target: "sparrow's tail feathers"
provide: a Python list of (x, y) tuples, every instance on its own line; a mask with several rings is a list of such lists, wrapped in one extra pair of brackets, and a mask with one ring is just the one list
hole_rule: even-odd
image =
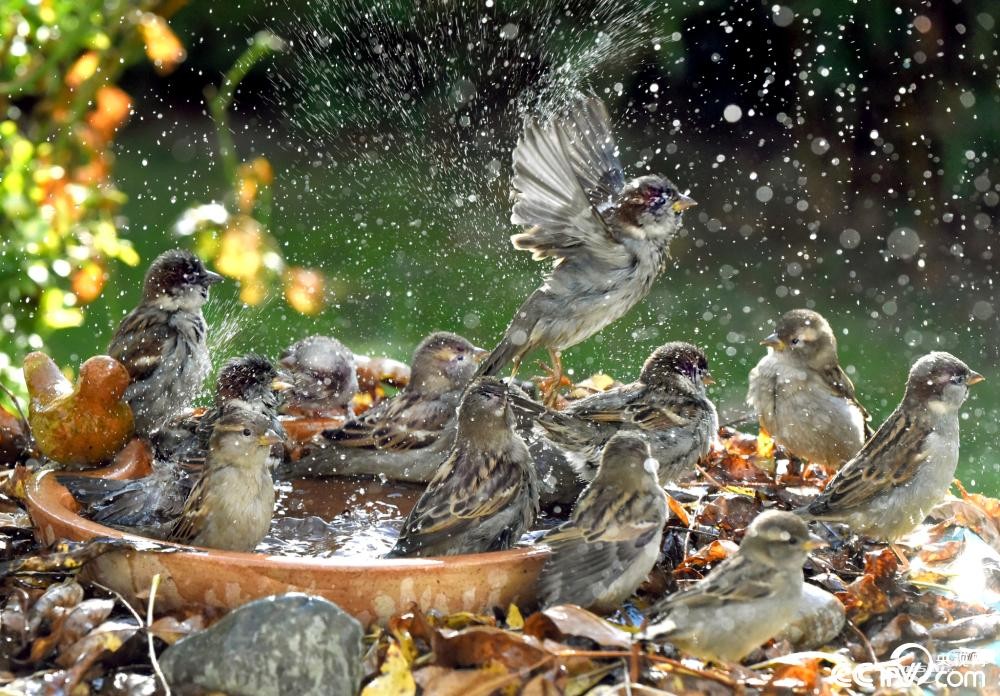
[(486, 358), (482, 361), (476, 374), (477, 377), (484, 376), (496, 376), (500, 374), (505, 367), (521, 353), (523, 346), (515, 345), (506, 334), (501, 341)]
[(83, 505), (88, 506), (104, 501), (115, 495), (127, 486), (127, 481), (114, 480), (70, 474), (59, 474), (55, 477), (59, 483), (67, 488), (77, 502)]

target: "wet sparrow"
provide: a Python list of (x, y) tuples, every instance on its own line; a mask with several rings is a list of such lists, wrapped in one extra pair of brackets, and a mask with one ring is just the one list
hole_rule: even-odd
[(544, 606), (566, 603), (608, 612), (617, 609), (644, 581), (657, 560), (667, 508), (665, 496), (657, 478), (658, 464), (652, 457), (646, 437), (636, 432), (622, 431), (613, 436), (604, 447), (600, 466), (595, 477), (579, 498), (568, 521), (546, 533), (539, 541), (550, 549), (551, 555), (542, 569), (539, 580), (541, 601)]
[(252, 551), (267, 534), (273, 515), (275, 492), (267, 461), (272, 445), (281, 442), (280, 438), (270, 427), (269, 420), (265, 417), (238, 407), (227, 407), (213, 428), (204, 470), (192, 489), (181, 514), (167, 535), (169, 540), (197, 546), (237, 551)]
[(339, 341), (331, 337), (316, 335), (297, 342), (283, 352), (279, 360), (279, 365), (291, 387), (283, 395), (283, 409), (304, 412), (338, 411), (347, 407), (358, 390), (358, 384), (354, 354)]
[(513, 153), (513, 177), (514, 203), (511, 222), (530, 227), (510, 239), (517, 250), (531, 250), (534, 259), (553, 258), (553, 269), (543, 284), (519, 307), (499, 344), (481, 366), (480, 374), (496, 375), (512, 360), (515, 373), (524, 357), (535, 349), (547, 348), (553, 361), (555, 385), (562, 377), (559, 352), (586, 339), (625, 314), (648, 294), (668, 255), (669, 244), (680, 228), (682, 211), (696, 203), (663, 176), (647, 175), (626, 181), (604, 104), (597, 98), (579, 96), (568, 110), (547, 123), (528, 121)]
[[(277, 398), (271, 388), (276, 384), (280, 389), (283, 385), (276, 381), (276, 371), (268, 359), (255, 355), (228, 360), (221, 368), (217, 379), (215, 404), (200, 417), (189, 416), (175, 420), (155, 433), (153, 473), (140, 479), (123, 481), (95, 478), (60, 476), (59, 480), (85, 508), (87, 517), (106, 525), (133, 530), (146, 536), (163, 537), (167, 528), (180, 514), (207, 456), (212, 430), (224, 412), (237, 409), (262, 416), (268, 421), (270, 429), (284, 440), (284, 432), (276, 413)], [(269, 466), (275, 466), (283, 456), (283, 445), (276, 443), (268, 459)]]
[(479, 361), (486, 353), (460, 336), (445, 332), (437, 332), (424, 339), (415, 351), (412, 361), (410, 383), (394, 397), (383, 402), (338, 429), (324, 432), (322, 437), (340, 447), (363, 448), (397, 451), (426, 447), (435, 441), (449, 422), (454, 422), (455, 412), (464, 390), (475, 372)]
[(816, 499), (797, 512), (809, 518), (846, 523), (855, 532), (891, 542), (906, 534), (923, 521), (930, 510), (947, 493), (956, 472), (959, 449), (959, 410), (968, 395), (968, 387), (985, 379), (955, 357), (945, 352), (933, 352), (919, 358), (910, 370), (904, 395), (900, 404), (857, 455), (842, 468)]
[(514, 415), (508, 403), (507, 388), (501, 381), (481, 377), (469, 386), (459, 407), (457, 433), (452, 449), (405, 521), (401, 535), (388, 557), (443, 556), (502, 550), (511, 547), (535, 520), (539, 507), (537, 475), (526, 445), (514, 430)]
[(594, 479), (603, 446), (614, 433), (625, 430), (641, 431), (648, 437), (654, 458), (659, 462), (659, 481), (665, 484), (693, 468), (694, 464), (709, 451), (718, 431), (718, 417), (715, 406), (706, 395), (706, 385), (713, 383), (704, 352), (692, 344), (672, 341), (656, 349), (646, 361), (637, 381), (574, 401), (563, 411), (548, 411), (538, 417), (538, 423), (551, 441), (568, 452), (580, 476), (587, 480)]
[(665, 640), (704, 660), (735, 662), (741, 660), (754, 649), (780, 632), (796, 614), (804, 584), (802, 567), (810, 550), (825, 544), (810, 533), (802, 520), (792, 513), (780, 511), (767, 511), (758, 516), (749, 527), (737, 552), (720, 563), (708, 576), (689, 587), (665, 598), (651, 608), (652, 622), (641, 635), (645, 639)]
[(837, 469), (857, 453), (871, 433), (868, 423), (869, 415), (856, 399), (854, 386), (839, 364), (836, 338), (828, 322), (819, 313), (799, 308), (782, 315), (774, 332), (761, 342), (770, 349), (750, 373), (747, 402), (757, 412), (760, 425), (774, 440), (794, 456)]
[(108, 353), (126, 367), (132, 379), (124, 397), (134, 412), (136, 434), (146, 437), (176, 414), (190, 407), (210, 369), (210, 361), (206, 341), (206, 325), (201, 309), (208, 298), (210, 286), (222, 280), (221, 276), (206, 269), (200, 259), (188, 251), (172, 250), (162, 254), (152, 263), (145, 276), (142, 299), (139, 305), (124, 317), (109, 345)]

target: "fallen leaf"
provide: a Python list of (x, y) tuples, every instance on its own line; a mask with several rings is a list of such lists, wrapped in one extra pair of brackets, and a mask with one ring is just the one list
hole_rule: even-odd
[(487, 626), (475, 626), (459, 631), (448, 629), (440, 629), (433, 638), (433, 651), (438, 665), (458, 668), (465, 667), (480, 667), (497, 661), (513, 670), (523, 669), (537, 664), (551, 655), (533, 637), (509, 632), (498, 628)]
[(519, 609), (515, 604), (511, 603), (509, 606), (506, 618), (507, 627), (512, 630), (522, 630), (524, 627), (524, 619)]
[(386, 657), (380, 669), (380, 675), (362, 689), (361, 696), (416, 696), (416, 685), (409, 660), (405, 657), (397, 643), (391, 642), (388, 649)]
[(149, 625), (148, 631), (156, 637), (170, 645), (194, 633), (200, 632), (205, 626), (204, 618), (199, 614), (195, 614), (181, 621), (174, 616), (164, 616)]
[(895, 647), (904, 642), (919, 641), (925, 640), (928, 634), (927, 629), (915, 621), (907, 614), (899, 614), (881, 629), (868, 639), (876, 656), (883, 656)]
[(524, 633), (540, 640), (548, 639), (561, 640), (569, 636), (586, 638), (601, 646), (629, 649), (632, 643), (631, 635), (621, 628), (575, 605), (558, 605), (532, 614), (525, 623)]
[(1000, 634), (1000, 615), (993, 613), (966, 617), (946, 624), (933, 625), (928, 631), (929, 636), (936, 640), (951, 642), (975, 642), (996, 639)]
[(414, 678), (424, 694), (436, 696), (489, 696), (505, 685), (519, 683), (516, 674), (512, 680), (511, 674), (502, 664), (497, 663), (480, 669), (451, 669), (434, 665), (421, 668), (413, 673)]

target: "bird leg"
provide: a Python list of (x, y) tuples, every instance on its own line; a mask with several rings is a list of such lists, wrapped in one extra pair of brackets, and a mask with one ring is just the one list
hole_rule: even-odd
[(548, 407), (553, 408), (557, 405), (559, 388), (566, 386), (572, 386), (572, 382), (564, 375), (561, 363), (561, 353), (557, 350), (550, 348), (548, 350), (552, 364), (551, 367), (542, 365), (542, 369), (546, 373), (546, 377), (542, 378), (538, 383), (542, 396), (543, 403)]

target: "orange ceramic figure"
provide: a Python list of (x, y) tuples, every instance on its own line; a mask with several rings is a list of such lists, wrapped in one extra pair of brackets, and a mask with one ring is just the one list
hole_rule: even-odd
[(40, 352), (34, 352), (25, 357), (23, 370), (30, 397), (28, 421), (39, 451), (66, 469), (79, 469), (97, 465), (111, 457), (125, 445), (133, 431), (133, 416), (129, 406), (122, 399), (130, 378), (126, 369), (113, 358), (103, 355), (90, 358), (81, 367), (76, 386), (68, 381), (51, 358)]

